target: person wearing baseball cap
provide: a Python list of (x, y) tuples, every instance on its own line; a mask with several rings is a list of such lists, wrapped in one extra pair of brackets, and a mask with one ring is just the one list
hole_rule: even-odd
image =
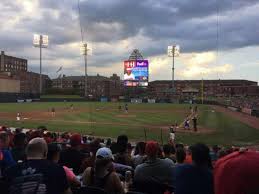
[(96, 155), (95, 165), (96, 166), (87, 168), (83, 174), (82, 178), (83, 182), (84, 185), (97, 187), (104, 190), (108, 193), (124, 193), (124, 189), (123, 188), (119, 177), (114, 170), (113, 164), (113, 160), (114, 158), (112, 154), (112, 151), (108, 148), (104, 147), (97, 150)]
[(135, 80), (135, 76), (132, 72), (133, 68), (129, 67), (128, 67), (125, 69), (124, 80)]
[(70, 144), (73, 148), (74, 147), (81, 145), (82, 141), (82, 139), (81, 135), (76, 133), (77, 134), (73, 134), (70, 138)]
[(259, 186), (258, 182), (259, 178), (259, 153), (255, 151), (243, 149), (232, 153), (218, 160), (215, 165), (214, 172), (214, 184), (215, 194), (259, 194)]
[(153, 141), (148, 141), (145, 148), (145, 152), (147, 156), (147, 161), (144, 163), (137, 166), (135, 170), (135, 174), (134, 179), (137, 189), (143, 192), (147, 192), (151, 189), (158, 189), (158, 184), (163, 185), (161, 184), (166, 184), (172, 187), (173, 183), (173, 169), (174, 165), (170, 162), (166, 160), (158, 158), (158, 155), (160, 148), (157, 142)]
[(74, 173), (77, 175), (83, 172), (82, 165), (83, 161), (86, 159), (86, 155), (85, 154), (81, 152), (81, 147), (82, 139), (81, 135), (76, 133), (77, 134), (73, 134), (70, 138), (70, 143), (71, 147), (66, 149), (61, 152), (60, 157), (59, 164), (63, 166), (67, 166), (68, 168), (72, 168)]
[(105, 147), (98, 149), (96, 153), (96, 158), (103, 159), (109, 159), (114, 160), (114, 158), (110, 149)]

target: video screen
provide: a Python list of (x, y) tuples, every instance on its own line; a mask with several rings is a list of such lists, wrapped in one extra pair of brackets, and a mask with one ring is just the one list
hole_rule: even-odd
[(124, 86), (134, 87), (135, 86), (139, 86), (144, 87), (148, 86), (148, 71), (149, 65), (148, 60), (130, 60), (128, 61), (124, 61)]

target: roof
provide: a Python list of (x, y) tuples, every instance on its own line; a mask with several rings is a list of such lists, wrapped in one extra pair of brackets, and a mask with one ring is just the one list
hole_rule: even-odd
[(5, 58), (6, 57), (9, 58), (7, 57), (14, 58), (20, 60), (28, 61), (28, 60), (23, 58), (12, 56), (6, 55), (5, 52), (2, 51), (1, 51), (0, 56), (1, 57), (2, 52), (3, 52)]
[[(61, 78), (64, 80), (75, 81), (81, 81), (85, 79), (85, 76), (66, 76)], [(104, 76), (98, 75), (95, 76), (87, 76), (87, 78), (88, 80), (93, 79), (98, 79), (106, 80), (110, 79)], [(54, 81), (61, 79), (59, 78), (56, 78), (54, 79), (51, 80)]]

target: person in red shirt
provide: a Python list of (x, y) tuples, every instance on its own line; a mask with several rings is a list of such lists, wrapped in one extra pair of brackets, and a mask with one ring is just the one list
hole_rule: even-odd
[(259, 193), (259, 152), (240, 150), (242, 151), (232, 153), (222, 158), (216, 162), (214, 170), (214, 176), (215, 194), (255, 194)]

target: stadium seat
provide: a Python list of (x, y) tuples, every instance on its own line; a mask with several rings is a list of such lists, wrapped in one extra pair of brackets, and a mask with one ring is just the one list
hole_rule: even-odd
[(84, 187), (80, 188), (79, 192), (77, 193), (80, 194), (109, 194), (102, 189), (97, 187), (87, 186), (88, 187)]

